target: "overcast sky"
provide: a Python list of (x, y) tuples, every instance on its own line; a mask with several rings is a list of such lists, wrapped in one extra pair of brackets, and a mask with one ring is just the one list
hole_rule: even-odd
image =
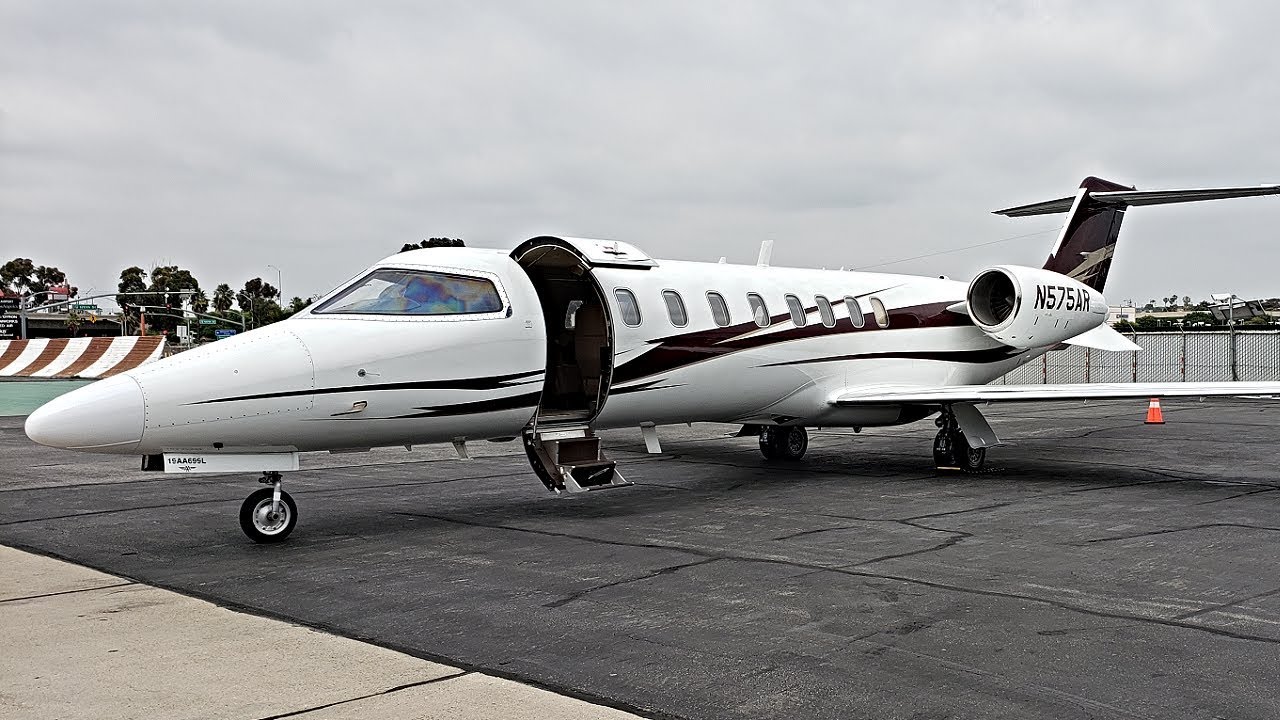
[[(322, 293), (407, 242), (446, 234), (474, 245), (509, 248), (538, 233), (625, 239), (656, 257), (753, 262), (761, 240), (774, 239), (774, 265), (866, 267), (1018, 236), (1036, 235), (879, 268), (965, 279), (992, 262), (1042, 265), (1062, 216), (1010, 220), (989, 214), (998, 208), (1067, 195), (1089, 174), (1148, 188), (1280, 182), (1280, 53), (1274, 48), (1280, 8), (1273, 3), (1081, 2), (532, 2), (78, 2), (0, 1), (0, 262), (18, 255), (61, 267), (81, 289), (114, 290), (120, 268), (175, 263), (192, 270), (206, 289), (260, 275), (274, 284), (279, 266), (288, 296)], [(1226, 291), (1254, 297), (1280, 295), (1276, 269), (1280, 197), (1129, 210), (1106, 294), (1111, 302)]]

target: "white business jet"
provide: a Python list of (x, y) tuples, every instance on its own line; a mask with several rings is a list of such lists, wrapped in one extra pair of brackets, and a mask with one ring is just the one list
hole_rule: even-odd
[(535, 473), (552, 492), (594, 490), (628, 484), (600, 449), (596, 429), (640, 426), (650, 451), (658, 452), (658, 425), (704, 421), (742, 424), (768, 459), (797, 460), (807, 450), (806, 426), (845, 427), (892, 426), (938, 416), (933, 452), (936, 465), (976, 471), (998, 439), (978, 409), (982, 403), (1166, 396), (1230, 396), (1280, 393), (1280, 383), (1159, 383), (990, 386), (989, 382), (1065, 343), (1115, 351), (1139, 349), (1106, 324), (1105, 285), (1123, 215), (1129, 206), (1280, 194), (1280, 185), (1200, 190), (1140, 191), (1088, 177), (1074, 196), (998, 211), (1012, 217), (1068, 212), (1068, 219), (1043, 269), (1002, 264), (982, 270), (968, 283), (906, 275), (655, 260), (624, 242), (543, 236), (510, 251), (453, 247), (419, 249), (387, 257), (288, 320), (188, 351), (67, 393), (33, 412), (24, 426), (31, 439), (51, 447), (143, 456), (143, 469), (177, 473), (262, 472), (266, 487), (248, 496), (240, 511), (240, 525), (255, 542), (283, 541), (298, 521), (297, 506), (282, 488), (281, 472), (299, 469), (299, 452), (452, 443), (463, 458), (471, 440), (522, 440)]

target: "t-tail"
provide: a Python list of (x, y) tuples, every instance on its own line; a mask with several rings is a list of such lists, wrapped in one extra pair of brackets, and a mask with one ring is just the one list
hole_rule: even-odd
[(1125, 211), (1130, 206), (1165, 204), (1280, 194), (1280, 185), (1271, 184), (1247, 187), (1142, 191), (1095, 177), (1087, 177), (1081, 183), (1075, 196), (999, 210), (996, 214), (1015, 217), (1062, 213), (1070, 213), (1043, 268), (1070, 277), (1101, 292), (1105, 285)]

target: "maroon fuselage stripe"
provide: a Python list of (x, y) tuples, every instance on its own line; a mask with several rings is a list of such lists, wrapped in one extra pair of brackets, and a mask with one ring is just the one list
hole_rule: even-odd
[[(827, 327), (819, 322), (778, 332), (744, 337), (739, 336), (758, 328), (754, 322), (687, 333), (653, 341), (658, 346), (631, 361), (623, 364), (615, 370), (612, 383), (619, 384), (674, 370), (707, 359), (784, 342), (842, 334), (882, 331), (869, 314), (861, 328), (854, 327), (851, 321), (838, 320), (834, 327)], [(967, 316), (947, 311), (950, 301), (889, 310), (888, 330), (970, 326), (972, 321)], [(788, 321), (790, 316), (785, 314), (773, 317), (771, 324)]]

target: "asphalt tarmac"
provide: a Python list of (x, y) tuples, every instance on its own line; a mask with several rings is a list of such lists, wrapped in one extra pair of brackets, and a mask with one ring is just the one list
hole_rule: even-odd
[(989, 452), (990, 473), (941, 475), (930, 467), (931, 424), (863, 431), (812, 431), (809, 453), (800, 463), (767, 463), (751, 438), (728, 438), (734, 426), (660, 427), (664, 454), (647, 456), (638, 430), (605, 432), (606, 443), (635, 487), (562, 497), (546, 494), (514, 444), (472, 446), (476, 460), (461, 463), (442, 450), (308, 456), (285, 484), (300, 505), (299, 527), (283, 546), (259, 546), (242, 537), (235, 516), (240, 501), (260, 485), (247, 476), (171, 476), (137, 472), (137, 460), (57, 451), (33, 445), (21, 432), (21, 417), (0, 418), (0, 543), (61, 558), (238, 609), (323, 629), (457, 667), (509, 678), (651, 717), (706, 718), (806, 717), (1273, 718), (1280, 715), (1280, 402), (1165, 402), (1166, 425), (1146, 426), (1143, 402), (997, 406), (987, 412), (1007, 445)]

